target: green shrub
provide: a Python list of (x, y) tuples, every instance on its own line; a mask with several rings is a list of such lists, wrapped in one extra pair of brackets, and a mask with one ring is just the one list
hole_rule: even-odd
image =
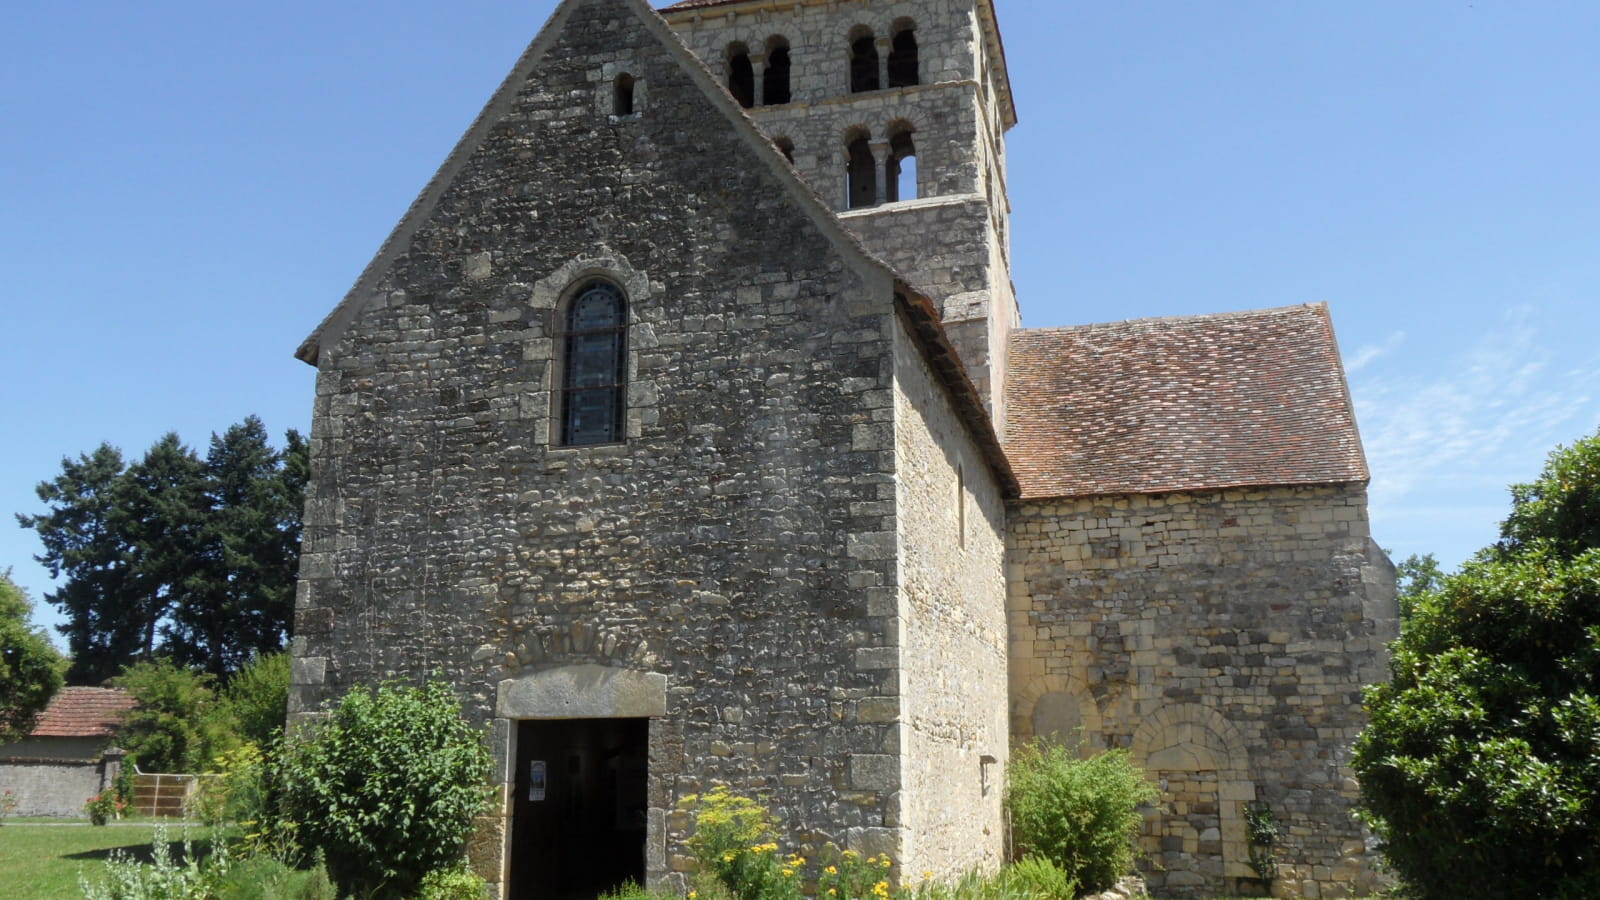
[(1017, 749), (1010, 766), (1006, 800), (1011, 815), (1015, 853), (1020, 858), (1037, 855), (1058, 865), (1081, 891), (1105, 891), (1131, 870), (1135, 855), (1134, 842), (1142, 821), (1136, 807), (1158, 796), (1124, 752), (1116, 749), (1083, 760), (1063, 746), (1036, 740)]
[(1553, 453), (1539, 481), (1512, 487), (1513, 510), (1501, 527), (1502, 539), (1417, 600), (1410, 623), (1392, 647), (1391, 682), (1368, 688), (1365, 701), (1370, 723), (1356, 743), (1353, 765), (1361, 786), (1364, 815), (1385, 844), (1383, 852), (1411, 895), (1426, 900), (1487, 900), (1500, 897), (1589, 898), (1600, 896), (1600, 618), (1600, 440), (1599, 435)]
[(135, 662), (110, 682), (125, 689), (139, 705), (129, 714), (117, 740), (141, 770), (148, 772), (189, 773), (208, 771), (212, 758), (239, 743), (230, 718), (221, 715), (211, 675), (176, 665), (168, 659)]
[(304, 733), (291, 735), (270, 764), (270, 782), (280, 797), (280, 826), (295, 829), (302, 849), (324, 852), (329, 874), (343, 891), (374, 897), (402, 897), (414, 891), (432, 870), (452, 867), (460, 858), (474, 819), (487, 806), (490, 759), (480, 734), (461, 718), (459, 704), (447, 686), (435, 682), (419, 689), (387, 684), (372, 692), (358, 686), (347, 694), (326, 720)]
[(246, 741), (265, 747), (281, 735), (286, 718), (291, 659), (286, 651), (257, 656), (230, 677), (222, 694), (221, 707), (232, 720), (237, 731)]
[(436, 869), (428, 873), (422, 880), (415, 896), (415, 900), (483, 900), (487, 893), (487, 883), (483, 878), (464, 865), (458, 865), (453, 867)]
[(999, 876), (1007, 895), (1019, 895), (1030, 900), (1071, 900), (1076, 896), (1077, 883), (1070, 874), (1054, 862), (1041, 856), (1028, 856), (1002, 869)]

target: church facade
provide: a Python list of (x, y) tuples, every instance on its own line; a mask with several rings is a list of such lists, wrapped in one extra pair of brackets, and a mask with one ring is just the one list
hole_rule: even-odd
[(446, 678), (491, 740), (500, 795), (471, 849), (499, 897), (593, 893), (623, 878), (681, 884), (692, 817), (681, 801), (718, 783), (767, 800), (790, 846), (813, 857), (826, 843), (894, 857), (903, 872), (946, 876), (999, 864), (1008, 851), (1001, 797), (1011, 742), (1039, 735), (1128, 750), (1163, 791), (1143, 833), (1151, 885), (1168, 894), (1225, 893), (1251, 879), (1248, 815), (1267, 809), (1281, 824), (1276, 890), (1287, 896), (1344, 896), (1371, 883), (1347, 762), (1363, 683), (1381, 677), (1383, 645), (1394, 629), (1393, 571), (1367, 535), (1365, 466), (1327, 310), (1322, 305), (1057, 329), (1024, 329), (1010, 281), (1004, 138), (1017, 120), (992, 0), (691, 0), (657, 11), (640, 0), (564, 0), (357, 282), (297, 354), (318, 369), (290, 714), (308, 718), (351, 686), (393, 678)]

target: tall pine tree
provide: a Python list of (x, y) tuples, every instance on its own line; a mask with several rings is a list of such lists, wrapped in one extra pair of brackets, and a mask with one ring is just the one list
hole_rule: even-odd
[(126, 467), (119, 451), (107, 444), (76, 460), (63, 459), (61, 475), (38, 486), (38, 496), (50, 507), (44, 514), (17, 516), (22, 525), (37, 530), (46, 552), (36, 558), (65, 583), (44, 597), (66, 615), (65, 634), (73, 657), (70, 681), (95, 684), (120, 672), (129, 662), (161, 656), (226, 677), (256, 654), (281, 650), (290, 631), (308, 453), (306, 442), (295, 430), (287, 433), (283, 451), (273, 450), (261, 420), (252, 416), (213, 438), (204, 461), (171, 433), (156, 442), (139, 462)]

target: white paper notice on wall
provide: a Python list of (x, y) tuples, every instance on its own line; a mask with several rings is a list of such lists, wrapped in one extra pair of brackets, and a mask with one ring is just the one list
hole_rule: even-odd
[(540, 760), (532, 760), (529, 764), (529, 784), (528, 801), (533, 802), (543, 802), (546, 797), (546, 786), (547, 768), (546, 761)]

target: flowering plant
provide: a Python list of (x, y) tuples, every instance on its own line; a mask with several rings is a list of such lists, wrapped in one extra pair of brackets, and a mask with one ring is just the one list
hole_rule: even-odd
[(3, 825), (5, 817), (13, 812), (16, 808), (18, 804), (18, 799), (12, 790), (5, 790), (0, 796), (0, 825)]
[(126, 809), (127, 803), (117, 798), (112, 791), (104, 791), (86, 800), (85, 809), (92, 825), (103, 826), (112, 818), (120, 818), (122, 812)]

